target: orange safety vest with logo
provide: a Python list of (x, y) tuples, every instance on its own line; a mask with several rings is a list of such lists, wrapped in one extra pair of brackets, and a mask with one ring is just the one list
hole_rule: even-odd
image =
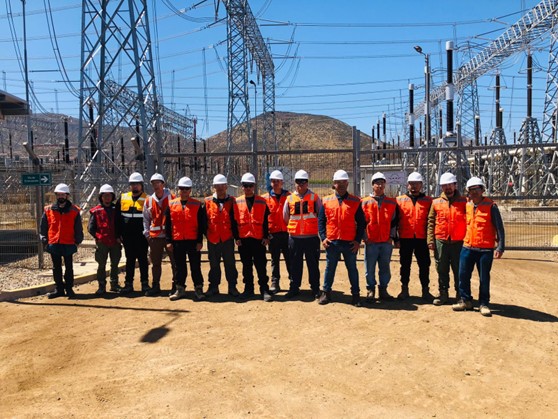
[(137, 200), (132, 200), (132, 192), (122, 193), (120, 203), (121, 215), (125, 218), (139, 218), (143, 219), (143, 209), (147, 195), (144, 191)]
[(96, 227), (95, 235), (95, 239), (107, 246), (111, 247), (116, 245), (115, 224), (115, 217), (116, 209), (112, 208), (112, 217), (109, 217), (107, 212), (102, 205), (98, 205), (91, 209), (90, 212), (91, 216), (95, 217)]
[(278, 199), (269, 193), (264, 194), (261, 198), (265, 199), (270, 212), (268, 217), (269, 229), (269, 233), (287, 232), (287, 226), (284, 220), (283, 215), (283, 211), (284, 205), (289, 195), (291, 195), (288, 191), (281, 195), (278, 201)]
[(233, 238), (230, 216), (236, 201), (234, 197), (229, 197), (224, 203), (222, 208), (213, 200), (213, 196), (205, 197), (205, 208), (208, 220), (207, 233), (207, 240), (212, 243), (215, 244), (229, 240)]
[(151, 214), (151, 222), (149, 232), (150, 237), (155, 238), (160, 237), (164, 237), (165, 233), (165, 213), (168, 206), (170, 200), (175, 199), (175, 194), (169, 194), (158, 202), (154, 200), (153, 196), (149, 196), (147, 200), (147, 205)]
[(472, 201), (468, 202), (466, 207), (467, 225), (467, 231), (464, 241), (464, 245), (467, 247), (491, 249), (495, 247), (496, 237), (496, 230), (492, 222), (491, 214), (491, 210), (494, 203), (491, 199), (485, 197), (477, 206), (476, 212)]
[(414, 206), (411, 198), (406, 195), (401, 195), (395, 199), (400, 210), (399, 225), (399, 237), (404, 239), (411, 238), (425, 239), (427, 235), (427, 221), (428, 215), (432, 202), (432, 198), (428, 196), (423, 196), (418, 198)]
[(238, 224), (239, 236), (241, 238), (248, 238), (263, 239), (263, 225), (265, 217), (266, 207), (267, 209), (266, 201), (260, 196), (255, 196), (253, 205), (251, 211), (248, 208), (245, 195), (243, 195), (236, 199), (236, 204), (235, 218)]
[(76, 217), (79, 216), (80, 208), (72, 204), (69, 211), (62, 213), (59, 211), (52, 210), (52, 205), (46, 206), (44, 209), (48, 224), (48, 244), (64, 244), (71, 245), (75, 244), (75, 233), (74, 226)]
[(362, 206), (365, 217), (367, 223), (366, 228), (366, 243), (382, 243), (387, 242), (390, 238), (391, 224), (396, 208), (397, 203), (395, 199), (387, 197), (383, 198), (381, 206), (378, 206), (378, 202), (371, 195), (362, 199)]
[(459, 196), (450, 205), (448, 200), (440, 197), (433, 200), (433, 207), (436, 213), (436, 219), (434, 233), (437, 240), (445, 240), (460, 241), (464, 239), (467, 225), (466, 222), (466, 210), (467, 198)]
[(316, 211), (316, 202), (318, 199), (318, 195), (312, 192), (305, 194), (302, 200), (300, 198), (297, 194), (292, 194), (286, 199), (289, 206), (289, 212), (290, 216), (287, 228), (288, 233), (295, 236), (307, 236), (318, 235), (318, 223)]
[(323, 202), (326, 218), (326, 237), (330, 240), (338, 240), (351, 241), (355, 240), (357, 226), (356, 225), (355, 215), (361, 204), (361, 198), (350, 194), (339, 204), (339, 200), (336, 194), (332, 194), (323, 198)]
[(198, 212), (201, 206), (201, 202), (189, 197), (183, 209), (180, 198), (176, 198), (169, 201), (169, 210), (171, 219), (172, 231), (172, 241), (189, 240), (197, 240), (198, 236)]

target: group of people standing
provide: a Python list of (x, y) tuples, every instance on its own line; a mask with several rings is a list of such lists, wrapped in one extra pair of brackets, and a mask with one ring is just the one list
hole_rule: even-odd
[[(312, 296), (322, 305), (331, 302), (336, 269), (341, 256), (347, 269), (353, 306), (361, 306), (361, 300), (357, 257), (362, 241), (365, 246), (366, 302), (395, 300), (387, 291), (391, 278), (390, 265), (393, 248), (399, 248), (401, 290), (396, 299), (409, 299), (409, 284), (413, 254), (417, 260), (423, 300), (438, 305), (449, 304), (450, 268), (453, 272), (456, 301), (452, 307), (456, 312), (473, 309), (470, 281), (475, 265), (480, 275), (479, 303), (481, 315), (490, 316), (490, 271), (493, 259), (502, 257), (505, 244), (504, 228), (498, 208), (493, 201), (483, 195), (485, 187), (481, 179), (474, 177), (467, 182), (467, 198), (459, 194), (456, 177), (448, 172), (440, 177), (441, 195), (434, 199), (422, 192), (423, 179), (419, 172), (412, 172), (407, 179), (407, 193), (395, 198), (385, 196), (386, 178), (380, 171), (372, 175), (372, 193), (363, 199), (348, 192), (349, 178), (347, 171), (339, 170), (333, 174), (333, 194), (321, 198), (310, 189), (308, 172), (300, 169), (295, 175), (295, 189), (292, 193), (284, 188), (283, 174), (277, 169), (270, 174), (270, 191), (262, 196), (255, 194), (256, 180), (252, 173), (245, 173), (241, 178), (242, 196), (228, 196), (228, 179), (220, 173), (213, 178), (213, 194), (201, 201), (191, 197), (192, 181), (187, 176), (179, 179), (176, 196), (166, 187), (164, 177), (156, 173), (150, 179), (153, 195), (145, 194), (143, 175), (134, 172), (129, 178), (130, 189), (117, 198), (111, 185), (100, 186), (98, 205), (91, 209), (88, 231), (95, 238), (98, 288), (96, 295), (107, 293), (106, 264), (110, 257), (110, 291), (127, 294), (133, 291), (136, 260), (139, 265), (141, 292), (147, 296), (160, 295), (161, 265), (164, 253), (168, 255), (172, 269), (172, 289), (168, 298), (174, 301), (185, 297), (188, 260), (196, 299), (201, 300), (219, 295), (223, 264), (229, 295), (236, 298), (252, 298), (255, 294), (254, 267), (258, 278), (259, 295), (268, 303), (282, 289), (280, 261), (282, 255), (290, 283), (284, 298), (292, 299), (301, 293), (304, 259)], [(56, 203), (46, 206), (41, 225), (41, 237), (52, 257), (56, 289), (47, 297), (74, 296), (72, 258), (83, 238), (80, 209), (69, 201), (69, 187), (60, 183), (55, 189)], [(434, 252), (439, 281), (437, 298), (430, 294), (430, 251)], [(209, 261), (208, 288), (204, 293), (204, 280), (201, 269), (201, 252), (205, 234)], [(126, 270), (124, 287), (118, 285), (118, 268), (122, 245), (126, 255)], [(244, 286), (242, 294), (237, 288), (238, 276), (235, 260), (235, 245), (240, 256)], [(326, 265), (321, 290), (319, 260), (322, 245), (326, 255)], [(271, 255), (271, 282), (267, 273), (267, 247)], [(151, 261), (151, 286), (148, 277), (148, 254)], [(67, 271), (62, 276), (62, 258)]]

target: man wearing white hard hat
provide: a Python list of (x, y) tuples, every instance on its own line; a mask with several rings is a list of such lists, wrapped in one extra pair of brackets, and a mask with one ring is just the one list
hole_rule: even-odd
[(253, 266), (257, 271), (259, 289), (264, 302), (270, 302), (273, 298), (269, 290), (269, 279), (267, 275), (267, 264), (266, 247), (269, 243), (269, 235), (268, 222), (269, 210), (265, 201), (262, 197), (255, 194), (256, 181), (252, 173), (245, 173), (240, 180), (244, 194), (236, 198), (235, 215), (235, 220), (238, 227), (238, 232), (235, 238), (243, 268), (243, 279), (245, 287), (242, 296), (250, 299), (254, 294), (254, 281)]
[[(147, 296), (155, 296), (161, 294), (160, 281), (162, 270), (162, 261), (165, 250), (169, 258), (173, 275), (172, 283), (174, 288), (174, 277), (176, 272), (173, 253), (166, 249), (165, 217), (164, 216), (169, 203), (175, 196), (169, 189), (165, 187), (165, 179), (161, 174), (156, 173), (151, 176), (150, 181), (154, 191), (146, 200), (143, 210), (143, 216), (144, 234), (148, 241), (149, 245), (149, 254), (151, 262), (152, 284), (145, 294)], [(171, 290), (171, 293), (175, 291)]]
[(289, 235), (289, 249), (291, 265), (290, 273), (291, 277), (289, 290), (286, 294), (285, 298), (292, 298), (299, 294), (302, 280), (303, 262), (305, 257), (310, 286), (315, 299), (320, 298), (320, 272), (319, 268), (320, 248), (320, 239), (318, 235), (318, 215), (323, 203), (318, 195), (308, 188), (309, 176), (305, 170), (300, 170), (295, 173), (295, 191), (287, 198), (283, 210), (283, 216)]
[(447, 172), (440, 176), (439, 184), (442, 189), (440, 197), (434, 199), (428, 216), (427, 241), (429, 249), (434, 252), (438, 281), (439, 294), (433, 301), (434, 305), (440, 306), (449, 302), (450, 274), (450, 266), (453, 273), (454, 281), (454, 286), (457, 302), (459, 293), (459, 260), (466, 229), (466, 207), (467, 201), (465, 197), (461, 196), (457, 187), (457, 179), (454, 174)]
[(205, 198), (205, 208), (207, 219), (207, 228), (206, 233), (208, 249), (208, 257), (210, 265), (210, 269), (208, 275), (208, 289), (206, 293), (206, 297), (211, 297), (220, 293), (219, 287), (221, 280), (221, 258), (223, 261), (226, 280), (228, 284), (228, 294), (237, 298), (240, 294), (237, 288), (238, 272), (236, 268), (236, 264), (234, 252), (234, 239), (233, 228), (237, 228), (234, 218), (234, 207), (236, 204), (236, 199), (227, 193), (228, 187), (228, 182), (226, 177), (221, 174), (217, 174), (213, 180), (213, 187), (214, 191), (213, 195)]
[(479, 274), (479, 310), (482, 315), (488, 317), (492, 315), (489, 307), (490, 297), (490, 273), (494, 257), (498, 259), (502, 257), (505, 249), (505, 234), (503, 222), (497, 205), (490, 199), (483, 195), (485, 188), (483, 181), (477, 177), (472, 177), (466, 184), (469, 200), (466, 207), (467, 228), (463, 246), (460, 256), (459, 275), (459, 287), (460, 301), (452, 306), (453, 311), (473, 310), (473, 300), (471, 292), (471, 278), (475, 265)]
[(119, 264), (121, 257), (122, 249), (120, 237), (120, 226), (116, 219), (115, 196), (114, 190), (110, 184), (105, 184), (100, 187), (99, 194), (99, 204), (90, 210), (90, 216), (88, 226), (88, 232), (94, 237), (96, 246), (95, 255), (95, 259), (98, 264), (97, 273), (98, 289), (95, 294), (102, 297), (106, 292), (106, 266), (107, 260), (110, 256), (110, 292), (119, 292), (120, 288), (118, 282)]
[(165, 213), (165, 231), (168, 251), (173, 252), (176, 266), (175, 287), (175, 292), (168, 297), (172, 302), (185, 297), (187, 270), (186, 260), (189, 260), (192, 279), (194, 286), (194, 296), (196, 300), (202, 300), (206, 298), (203, 292), (203, 278), (201, 270), (201, 250), (203, 246), (203, 238), (207, 225), (206, 213), (201, 202), (191, 197), (192, 181), (189, 177), (181, 177), (178, 183), (178, 197), (170, 201)]
[[(83, 235), (82, 220), (80, 214), (80, 208), (70, 202), (69, 198), (70, 192), (68, 185), (61, 183), (56, 186), (54, 192), (56, 198), (56, 202), (45, 207), (40, 226), (40, 237), (42, 242), (46, 247), (46, 251), (51, 254), (53, 266), (53, 276), (56, 288), (55, 291), (48, 293), (48, 298), (51, 299), (66, 295), (72, 299), (75, 295), (73, 288), (74, 281), (73, 266), (73, 254), (77, 252), (77, 247), (83, 240)], [(62, 272), (62, 259), (64, 262), (65, 270), (64, 275)]]
[(318, 303), (322, 305), (331, 303), (331, 293), (338, 262), (342, 254), (347, 269), (350, 283), (352, 299), (351, 304), (357, 307), (361, 307), (360, 298), (359, 273), (356, 264), (356, 257), (365, 231), (366, 223), (360, 198), (348, 193), (348, 186), (349, 176), (345, 170), (337, 170), (333, 176), (333, 187), (336, 192), (323, 198), (323, 205), (318, 217), (319, 234), (326, 252), (326, 265), (322, 290)]
[(396, 198), (399, 212), (399, 223), (398, 230), (400, 254), (400, 264), (401, 292), (397, 299), (404, 300), (409, 297), (409, 287), (412, 259), (414, 253), (419, 269), (419, 275), (422, 291), (422, 299), (426, 302), (432, 302), (433, 298), (429, 291), (429, 272), (431, 261), (427, 241), (427, 220), (433, 198), (422, 193), (423, 179), (420, 173), (413, 172), (408, 176), (407, 185), (407, 193)]
[(289, 253), (287, 225), (284, 220), (283, 215), (283, 209), (290, 192), (283, 189), (284, 179), (281, 171), (275, 170), (270, 174), (271, 190), (262, 196), (266, 201), (270, 212), (268, 219), (269, 225), (270, 240), (269, 245), (271, 256), (271, 263), (272, 271), (270, 292), (275, 293), (280, 292), (280, 258), (282, 253), (288, 273), (290, 270), (290, 258)]
[(120, 292), (122, 294), (130, 294), (134, 290), (133, 286), (136, 260), (139, 264), (141, 287), (141, 292), (144, 294), (150, 289), (148, 281), (148, 241), (144, 235), (143, 216), (143, 210), (147, 195), (144, 191), (143, 183), (144, 181), (143, 176), (137, 172), (133, 172), (129, 178), (129, 192), (122, 193), (116, 203), (117, 215), (117, 219), (120, 223), (120, 231), (126, 257), (126, 264), (125, 283)]
[(387, 290), (391, 277), (390, 263), (393, 250), (393, 243), (397, 238), (398, 213), (396, 199), (385, 196), (386, 178), (383, 173), (378, 172), (372, 175), (372, 192), (369, 196), (362, 199), (362, 206), (366, 221), (365, 242), (365, 262), (366, 270), (367, 302), (372, 303), (375, 298), (375, 289), (377, 281), (375, 277), (376, 265), (378, 266), (378, 277), (379, 281), (378, 292), (379, 301), (390, 301), (394, 299)]

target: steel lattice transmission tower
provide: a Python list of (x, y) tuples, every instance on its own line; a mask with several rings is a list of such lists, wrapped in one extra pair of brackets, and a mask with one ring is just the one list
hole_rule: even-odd
[[(161, 170), (157, 156), (160, 149), (159, 124), (159, 113), (146, 0), (82, 0), (82, 26), (79, 129), (78, 158), (80, 176), (77, 183), (81, 192), (91, 197), (95, 187), (105, 182), (124, 182), (127, 174), (117, 163), (113, 152), (115, 148), (121, 152), (131, 148), (123, 146), (122, 139), (134, 136), (143, 152), (135, 154), (140, 163), (134, 168), (149, 176), (157, 170)], [(118, 101), (119, 94), (133, 95), (133, 101)], [(110, 79), (119, 80), (117, 84), (110, 83)]]
[[(478, 94), (477, 80), (471, 74), (467, 74), (468, 79), (464, 84), (460, 86), (460, 90), (457, 91), (458, 99), (456, 120), (460, 122), (461, 126), (461, 137), (464, 143), (473, 143), (476, 136), (482, 137), (480, 130), (480, 124), (476, 124), (476, 119), (480, 114), (480, 110)], [(464, 46), (459, 49), (463, 49), (464, 61), (470, 61), (473, 56), (473, 48), (469, 42)]]

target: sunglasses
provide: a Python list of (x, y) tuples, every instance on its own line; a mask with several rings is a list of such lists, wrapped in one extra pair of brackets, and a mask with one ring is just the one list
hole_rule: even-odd
[(252, 188), (256, 185), (255, 184), (251, 184), (243, 183), (242, 186), (244, 188)]
[(295, 183), (300, 185), (308, 183), (308, 180), (302, 179), (297, 179), (296, 178)]
[(179, 187), (179, 190), (190, 190), (193, 188), (189, 187)]

